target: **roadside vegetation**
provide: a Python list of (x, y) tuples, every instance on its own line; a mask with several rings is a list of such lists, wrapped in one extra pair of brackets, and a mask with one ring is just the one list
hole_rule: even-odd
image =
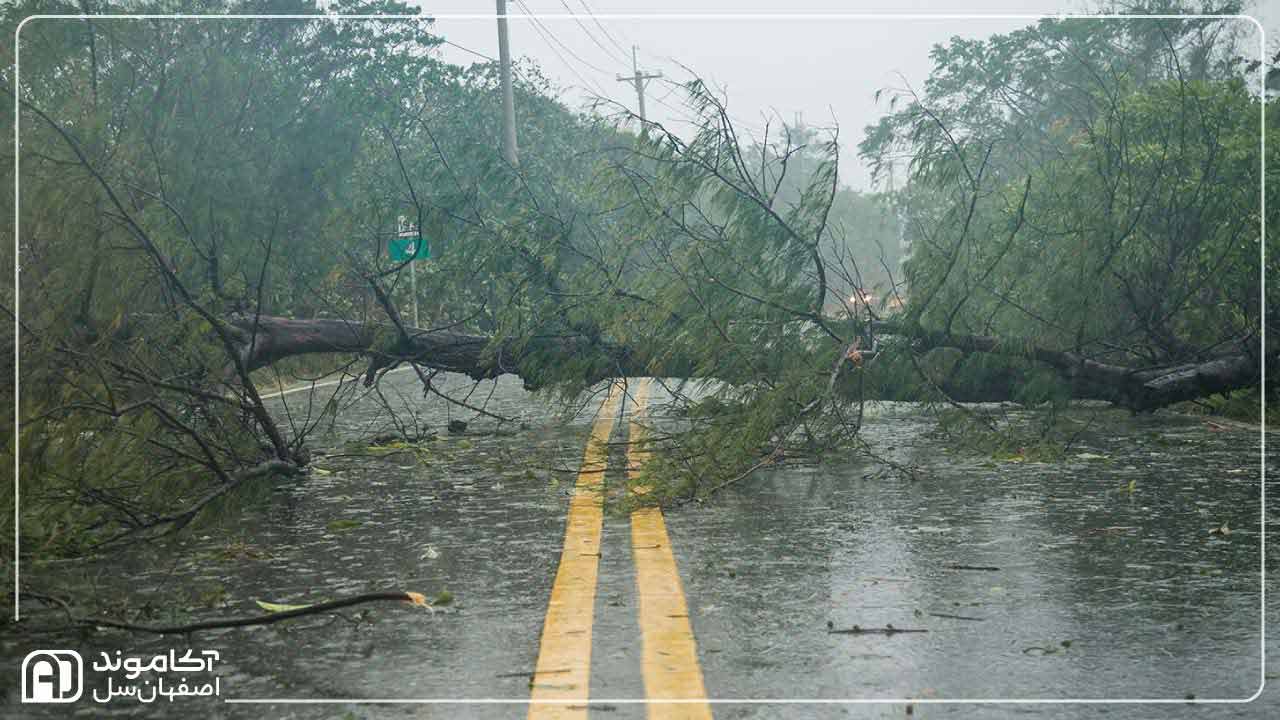
[[(658, 503), (705, 497), (775, 462), (857, 450), (867, 400), (910, 400), (936, 407), (944, 424), (988, 428), (969, 445), (993, 453), (1019, 450), (968, 404), (999, 401), (1042, 410), (1048, 424), (1070, 403), (1090, 399), (1141, 412), (1189, 409), (1257, 421), (1260, 398), (1262, 308), (1275, 306), (1275, 282), (1262, 297), (1260, 135), (1265, 114), (1270, 170), (1280, 166), (1280, 110), (1255, 55), (1253, 25), (1233, 20), (1046, 21), (983, 41), (956, 38), (933, 49), (934, 70), (924, 87), (885, 92), (883, 120), (865, 131), (771, 124), (762, 138), (738, 130), (720, 93), (694, 76), (678, 88), (699, 121), (692, 132), (663, 127), (607, 103), (575, 111), (531, 63), (516, 67), (520, 163), (502, 159), (495, 64), (451, 65), (439, 59), (440, 38), (427, 19), (410, 22), (31, 21), (22, 29), (21, 79), (3, 58), (4, 132), (11, 133), (17, 92), (22, 154), (4, 165), (6, 184), (20, 159), (21, 206), (3, 193), (6, 217), (17, 218), (21, 272), (21, 527), (23, 552), (66, 555), (181, 531), (202, 515), (308, 470), (308, 439), (350, 398), (395, 368), (412, 366), (424, 390), (471, 414), (485, 410), (432, 384), (441, 372), (466, 373), (479, 383), (510, 372), (530, 388), (571, 400), (606, 379), (660, 377), (675, 396), (642, 479)], [(322, 412), (303, 421), (273, 417), (263, 395), (337, 373), (346, 377)], [(412, 322), (408, 261), (391, 259), (387, 244), (408, 222), (431, 241), (430, 261), (416, 264), (417, 327)], [(840, 147), (855, 144), (893, 191), (859, 193), (841, 183)], [(24, 0), (1, 10), (7, 35), (32, 13), (80, 13), (80, 5)], [(417, 9), (392, 0), (341, 0), (331, 12), (409, 14)], [(171, 2), (98, 3), (94, 12), (172, 12)], [(257, 3), (211, 0), (201, 12), (256, 12)], [(311, 0), (271, 4), (271, 12), (319, 13)], [(1280, 227), (1279, 201), (1267, 203), (1268, 226)], [(0, 545), (13, 537), (12, 515), (2, 516)], [(2, 304), (12, 315), (20, 299), (7, 287)], [(1159, 2), (1160, 12), (1204, 9)], [(11, 463), (14, 427), (4, 426)]]

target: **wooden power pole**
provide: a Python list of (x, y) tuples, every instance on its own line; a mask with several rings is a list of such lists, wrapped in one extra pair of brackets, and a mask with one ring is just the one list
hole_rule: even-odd
[(506, 0), (496, 0), (500, 71), (500, 82), (503, 99), (503, 154), (507, 162), (513, 166), (518, 165), (518, 154), (514, 112), (514, 103), (511, 70), (511, 60), (508, 35), (507, 12)]
[(617, 75), (617, 80), (621, 82), (633, 82), (638, 99), (639, 115), (643, 121), (647, 120), (645, 105), (645, 82), (650, 79), (662, 78), (662, 72), (644, 73), (638, 68), (637, 53), (636, 46), (633, 45), (633, 75), (629, 76)]

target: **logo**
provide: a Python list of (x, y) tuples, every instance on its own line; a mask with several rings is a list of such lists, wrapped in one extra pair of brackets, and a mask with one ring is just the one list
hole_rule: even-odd
[(22, 703), (70, 703), (79, 699), (82, 693), (83, 673), (83, 661), (78, 652), (70, 650), (37, 650), (28, 654), (22, 664)]
[[(116, 698), (133, 699), (142, 703), (150, 703), (160, 698), (166, 698), (171, 702), (177, 697), (195, 696), (199, 697), (220, 695), (220, 678), (214, 677), (212, 682), (198, 683), (187, 678), (193, 674), (207, 674), (213, 672), (214, 663), (221, 658), (217, 650), (201, 651), (197, 657), (190, 648), (180, 656), (172, 649), (165, 653), (146, 658), (135, 656), (125, 656), (118, 650), (114, 659), (106, 652), (99, 653), (101, 660), (95, 660), (92, 667), (96, 671), (106, 673), (123, 672), (125, 682), (119, 683), (110, 674), (106, 678), (105, 694), (100, 694), (98, 687), (93, 689), (93, 700), (104, 704)], [(177, 683), (171, 673), (178, 673)]]

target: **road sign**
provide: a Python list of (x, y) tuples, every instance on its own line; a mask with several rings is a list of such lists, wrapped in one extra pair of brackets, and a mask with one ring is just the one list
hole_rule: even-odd
[(398, 237), (391, 240), (389, 245), (390, 259), (395, 262), (403, 262), (411, 258), (418, 259), (426, 259), (430, 257), (430, 248), (427, 239), (415, 236)]

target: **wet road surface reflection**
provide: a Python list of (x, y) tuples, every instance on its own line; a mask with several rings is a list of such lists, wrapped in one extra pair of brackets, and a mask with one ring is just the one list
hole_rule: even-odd
[[(1090, 410), (1091, 429), (1059, 464), (958, 460), (929, 435), (932, 422), (913, 406), (871, 407), (864, 432), (872, 446), (918, 468), (917, 479), (872, 475), (875, 465), (855, 460), (772, 470), (729, 488), (712, 502), (675, 509), (666, 516), (708, 692), (715, 698), (1237, 698), (1251, 696), (1259, 682), (1259, 433), (1240, 427), (1211, 433), (1197, 418)], [(494, 436), (490, 420), (475, 421), (466, 433), (372, 455), (345, 442), (395, 427), (368, 401), (342, 412), (312, 475), (265, 494), (235, 517), (157, 546), (57, 572), (91, 574), (104, 592), (128, 596), (130, 609), (189, 607), (200, 618), (253, 614), (255, 598), (291, 604), (386, 588), (451, 593), (456, 601), (434, 613), (385, 605), (354, 608), (343, 616), (196, 635), (189, 647), (220, 650), (223, 699), (527, 698), (574, 476), (582, 451), (594, 406), (566, 423), (507, 377), (494, 388), (487, 408), (524, 424)], [(628, 519), (605, 518), (593, 637), (592, 718), (641, 718), (644, 708), (607, 699), (644, 697)], [(1209, 706), (914, 705), (912, 717), (1171, 717), (1263, 717), (1280, 715), (1275, 692), (1252, 704)], [(197, 716), (247, 718), (519, 718), (526, 706), (341, 704), (201, 704)], [(904, 705), (794, 705), (715, 704), (716, 718), (907, 717)], [(187, 640), (106, 633), (86, 639), (53, 636), (59, 647), (147, 654), (188, 647)], [(471, 414), (423, 403), (412, 372), (387, 377), (387, 397), (420, 410), (419, 422), (434, 429)], [(172, 706), (77, 703), (73, 715), (169, 717), (181, 702)], [(319, 411), (307, 392), (272, 401), (296, 416)], [(32, 640), (3, 635), (0, 651), (14, 669)], [(7, 674), (7, 704), (22, 716), (65, 716), (16, 704), (15, 672)], [(831, 633), (883, 628), (928, 633)]]

